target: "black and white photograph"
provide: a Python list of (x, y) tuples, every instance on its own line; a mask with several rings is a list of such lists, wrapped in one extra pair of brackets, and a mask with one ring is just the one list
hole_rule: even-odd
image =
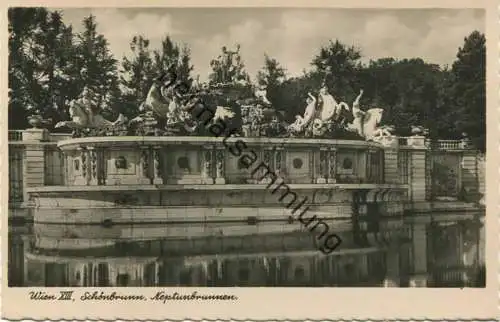
[[(461, 8), (235, 8), (158, 7), (100, 8), (12, 7), (8, 8), (8, 75), (8, 250), (6, 279), (10, 288), (99, 288), (97, 298), (109, 287), (195, 287), (208, 292), (208, 287), (406, 288), (486, 288), (486, 46), (497, 46), (497, 40), (486, 41), (486, 9)], [(45, 292), (31, 292), (31, 300), (43, 299)]]

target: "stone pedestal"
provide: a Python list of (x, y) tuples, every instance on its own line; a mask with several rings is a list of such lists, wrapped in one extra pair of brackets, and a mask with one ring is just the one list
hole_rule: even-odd
[(328, 153), (328, 149), (323, 147), (319, 149), (321, 150), (317, 153), (317, 174), (316, 183), (320, 184), (324, 184), (327, 183), (327, 179), (329, 170), (328, 162), (329, 163)]
[(409, 164), (410, 170), (410, 193), (412, 201), (425, 201), (426, 199), (427, 182), (426, 175), (426, 151), (418, 149), (419, 150), (410, 150), (410, 160)]
[(337, 168), (336, 161), (336, 149), (332, 148), (330, 148), (328, 158), (328, 178), (327, 182), (330, 183), (336, 183), (336, 166)]
[(479, 186), (479, 176), (478, 157), (476, 151), (465, 151), (462, 153), (461, 164), (461, 171), (460, 175), (461, 180), (460, 185), (461, 190), (465, 193), (464, 197), (466, 201), (476, 201), (476, 202), (480, 199), (479, 194), (480, 187)]
[(202, 155), (202, 183), (205, 184), (214, 184), (214, 172), (215, 160), (214, 151), (212, 146), (206, 146), (203, 148)]
[(163, 155), (162, 155), (160, 147), (154, 147), (153, 150), (153, 184), (158, 185), (163, 184), (163, 174), (164, 164)]
[[(275, 166), (273, 161), (274, 157), (274, 152), (272, 149), (268, 148), (264, 148), (263, 154), (262, 161), (271, 171), (274, 171)], [(272, 181), (272, 177), (268, 175), (265, 169), (262, 169), (260, 174), (258, 175), (263, 179), (257, 182), (257, 183), (262, 184), (270, 184)]]
[[(89, 161), (88, 154), (86, 149), (82, 147), (77, 149), (76, 153), (76, 157), (73, 161), (73, 166), (72, 164), (74, 176), (74, 185), (87, 185), (89, 175)], [(75, 165), (78, 164), (78, 166)]]
[(396, 184), (394, 183), (399, 183), (399, 175), (398, 168), (399, 170), (398, 161), (398, 156), (399, 146), (397, 137), (389, 137), (395, 139), (390, 142), (391, 144), (384, 145), (384, 179), (385, 183)]
[(23, 200), (28, 201), (28, 196), (25, 188), (43, 186), (45, 182), (45, 151), (44, 146), (39, 143), (48, 139), (48, 131), (44, 129), (30, 129), (22, 132), (22, 138), (25, 143), (23, 174)]
[(23, 131), (22, 136), (22, 141), (34, 141), (39, 142), (44, 141), (48, 141), (49, 135), (49, 134), (48, 130), (44, 129), (32, 128), (34, 129), (30, 129)]
[(225, 151), (222, 149), (217, 149), (215, 152), (216, 156), (215, 157), (215, 170), (216, 174), (215, 179), (215, 184), (225, 184)]
[(98, 185), (98, 167), (97, 156), (97, 152), (95, 148), (90, 148), (88, 149), (89, 171), (89, 176), (88, 184), (91, 185)]
[(141, 151), (140, 162), (139, 160), (138, 183), (140, 184), (149, 184), (153, 181), (154, 177), (153, 170), (153, 151), (148, 147), (142, 147), (140, 151)]
[(286, 155), (282, 146), (279, 146), (275, 148), (274, 157), (274, 171), (276, 175), (276, 176), (281, 177), (279, 176), (284, 176), (286, 171)]
[(426, 137), (424, 136), (412, 136), (407, 138), (407, 145), (416, 148), (420, 148), (425, 149), (426, 145)]

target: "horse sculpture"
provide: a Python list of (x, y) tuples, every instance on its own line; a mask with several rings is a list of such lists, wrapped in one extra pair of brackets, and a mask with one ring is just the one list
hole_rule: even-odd
[(81, 99), (71, 101), (69, 107), (69, 113), (72, 120), (59, 122), (55, 126), (55, 128), (63, 127), (65, 126), (74, 129), (81, 129), (85, 128), (94, 129), (101, 129), (112, 128), (116, 126), (124, 124), (127, 120), (125, 116), (121, 114), (119, 115), (117, 120), (113, 122), (106, 120), (102, 115), (93, 113), (90, 107), (83, 106)]
[(225, 121), (229, 119), (232, 119), (235, 115), (235, 114), (230, 108), (222, 106), (217, 106), (214, 114), (213, 121), (213, 122), (222, 121), (220, 120)]
[(364, 112), (360, 110), (358, 111), (353, 110), (354, 121), (348, 127), (353, 130), (354, 130), (361, 136), (370, 141), (376, 133), (377, 128), (381, 121), (383, 114), (383, 109), (379, 108), (373, 108)]

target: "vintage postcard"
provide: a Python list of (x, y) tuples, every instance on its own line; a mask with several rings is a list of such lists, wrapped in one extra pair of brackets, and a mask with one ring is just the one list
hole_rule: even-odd
[(494, 319), (498, 314), (498, 186), (499, 22), (497, 1), (225, 1), (175, 1), (167, 2), (114, 2), (9, 1), (2, 20), (2, 142), (2, 315), (3, 319), (248, 320), (465, 320)]

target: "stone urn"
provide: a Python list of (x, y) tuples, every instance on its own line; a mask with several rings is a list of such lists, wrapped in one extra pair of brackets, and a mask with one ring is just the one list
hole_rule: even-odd
[(32, 127), (37, 129), (41, 128), (44, 123), (44, 121), (41, 115), (37, 114), (36, 114), (28, 117), (28, 122)]
[(244, 124), (243, 126), (242, 124), (242, 128), (243, 136), (246, 137), (251, 137), (252, 135), (252, 128), (251, 124)]

